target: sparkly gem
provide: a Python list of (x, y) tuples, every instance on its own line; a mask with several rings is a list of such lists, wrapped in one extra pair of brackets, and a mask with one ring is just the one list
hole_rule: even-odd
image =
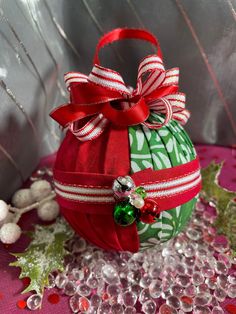
[(119, 284), (120, 281), (119, 278), (118, 274), (116, 270), (113, 266), (109, 265), (106, 265), (102, 267), (102, 275), (104, 280), (109, 284)]
[(194, 273), (192, 277), (192, 283), (196, 286), (202, 284), (204, 281), (204, 276), (198, 271), (194, 272)]
[(228, 282), (228, 277), (226, 275), (222, 274), (221, 274), (217, 277), (217, 283), (220, 288), (225, 289), (227, 288)]
[(79, 310), (79, 300), (80, 296), (76, 294), (72, 296), (69, 300), (69, 305), (71, 309), (74, 313), (77, 313)]
[(79, 309), (80, 311), (84, 311), (84, 312), (88, 311), (88, 310), (90, 306), (90, 304), (89, 300), (85, 297), (80, 297), (78, 302), (79, 304)]
[(42, 296), (38, 294), (34, 294), (30, 296), (27, 300), (27, 305), (28, 309), (33, 310), (34, 310), (38, 309), (41, 305), (42, 300)]
[(127, 201), (122, 201), (124, 202), (117, 203), (115, 206), (113, 216), (114, 214), (114, 219), (117, 224), (123, 226), (127, 226), (132, 224), (135, 220), (137, 216), (137, 209)]
[(150, 294), (149, 289), (146, 288), (142, 290), (140, 294), (139, 299), (140, 303), (142, 303), (142, 304), (147, 301), (151, 298)]
[(145, 275), (141, 277), (139, 284), (142, 288), (148, 288), (152, 281), (152, 278), (147, 275)]
[(137, 295), (134, 293), (130, 291), (127, 291), (122, 295), (124, 304), (127, 308), (127, 306), (131, 306), (131, 307), (135, 305), (137, 300)]
[(97, 314), (110, 314), (111, 304), (110, 306), (109, 302), (106, 301), (106, 302), (101, 303), (97, 311)]
[(187, 296), (182, 296), (180, 299), (180, 306), (181, 304), (180, 308), (185, 312), (191, 312), (193, 308), (193, 299), (191, 297)]
[(82, 296), (89, 296), (91, 292), (91, 291), (90, 287), (86, 284), (82, 283), (83, 284), (78, 285), (77, 289), (77, 293)]
[(160, 297), (160, 296), (162, 292), (162, 286), (161, 288), (162, 282), (159, 280), (153, 280), (150, 285), (149, 288), (149, 290), (151, 297), (156, 298)]
[(159, 215), (159, 211), (157, 203), (154, 200), (146, 198), (144, 201), (144, 205), (140, 210), (140, 221), (144, 222), (149, 224), (155, 222)]
[(128, 308), (127, 306), (124, 312), (124, 314), (136, 314), (136, 309), (133, 307), (128, 306)]
[(189, 285), (189, 286), (185, 288), (185, 293), (187, 296), (191, 296), (191, 297), (195, 296), (196, 292), (196, 287), (192, 285)]
[(205, 306), (195, 306), (194, 309), (193, 313), (196, 314), (211, 314), (211, 309), (210, 311), (209, 307)]
[(224, 313), (223, 309), (219, 306), (214, 306), (211, 313), (214, 314), (224, 314)]
[(228, 280), (230, 284), (236, 284), (236, 271), (232, 273), (228, 276)]
[(55, 281), (55, 283), (56, 287), (60, 289), (64, 288), (68, 281), (68, 279), (66, 275), (62, 273), (60, 273), (56, 276)]
[(121, 289), (119, 285), (117, 285), (111, 284), (113, 285), (108, 285), (107, 289), (107, 293), (111, 296), (114, 297), (118, 296), (121, 291)]
[(65, 286), (64, 289), (64, 293), (69, 296), (71, 296), (75, 294), (76, 292), (77, 287), (76, 286), (74, 282), (70, 281), (68, 281)]
[(93, 308), (97, 309), (99, 306), (101, 302), (101, 299), (99, 295), (95, 294), (93, 294), (90, 299), (90, 303)]
[(179, 309), (180, 307), (180, 302), (179, 298), (178, 298), (174, 296), (169, 296), (166, 300), (166, 304), (176, 309)]
[(219, 302), (223, 302), (225, 299), (227, 295), (225, 291), (226, 290), (224, 290), (221, 288), (216, 288), (214, 292), (214, 295)]
[(112, 188), (115, 196), (116, 197), (120, 199), (127, 197), (130, 193), (134, 190), (135, 186), (134, 182), (130, 176), (127, 176), (123, 177), (119, 177), (115, 180), (114, 180)]
[(202, 275), (206, 278), (209, 278), (214, 276), (214, 270), (207, 264), (206, 264), (201, 267), (201, 271)]
[(173, 296), (180, 297), (184, 294), (184, 288), (182, 286), (178, 285), (174, 284), (176, 285), (172, 285), (170, 289), (170, 291)]
[(172, 307), (171, 307), (166, 304), (162, 304), (159, 309), (159, 314), (175, 314), (178, 312)]
[(210, 303), (212, 297), (211, 294), (199, 293), (201, 294), (197, 294), (194, 299), (194, 304), (197, 306), (205, 306)]
[(142, 311), (146, 314), (155, 314), (156, 312), (156, 303), (154, 301), (150, 300), (145, 302), (142, 304)]
[(236, 297), (236, 284), (229, 284), (227, 289), (227, 293), (229, 297), (235, 299)]
[(176, 283), (183, 287), (188, 287), (186, 286), (190, 285), (191, 282), (189, 277), (186, 275), (178, 275), (176, 278)]
[(114, 314), (122, 314), (124, 313), (123, 306), (120, 304), (113, 304), (111, 308), (111, 313)]

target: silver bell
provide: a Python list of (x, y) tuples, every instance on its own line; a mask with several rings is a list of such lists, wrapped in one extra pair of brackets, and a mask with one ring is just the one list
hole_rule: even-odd
[(130, 176), (126, 176), (122, 177), (121, 176), (114, 180), (112, 188), (115, 196), (117, 198), (124, 198), (128, 196), (133, 192), (135, 188), (135, 184), (131, 177)]

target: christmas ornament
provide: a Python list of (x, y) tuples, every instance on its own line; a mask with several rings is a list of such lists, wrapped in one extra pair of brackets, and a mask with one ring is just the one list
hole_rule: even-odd
[[(54, 110), (50, 115), (63, 127), (69, 129), (58, 151), (54, 172), (55, 189), (62, 214), (79, 234), (89, 241), (105, 249), (118, 250), (137, 251), (168, 240), (180, 232), (191, 216), (201, 185), (199, 162), (192, 144), (188, 136), (181, 126), (187, 122), (190, 114), (185, 108), (185, 95), (178, 91), (179, 68), (165, 70), (159, 44), (156, 38), (147, 31), (138, 29), (115, 29), (101, 38), (96, 49), (93, 69), (88, 76), (81, 73), (68, 72), (64, 77), (70, 96), (70, 102)], [(148, 41), (157, 48), (157, 54), (147, 56), (139, 64), (136, 88), (127, 87), (119, 72), (100, 66), (98, 55), (100, 49), (108, 44), (126, 38), (134, 38)]]

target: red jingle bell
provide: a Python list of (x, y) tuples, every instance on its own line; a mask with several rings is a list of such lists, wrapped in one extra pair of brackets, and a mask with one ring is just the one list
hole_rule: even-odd
[(154, 221), (158, 218), (160, 211), (159, 213), (159, 209), (157, 203), (153, 200), (149, 198), (147, 198), (144, 200), (145, 202), (144, 206), (140, 209), (140, 216), (139, 218), (142, 222), (150, 224), (156, 222)]

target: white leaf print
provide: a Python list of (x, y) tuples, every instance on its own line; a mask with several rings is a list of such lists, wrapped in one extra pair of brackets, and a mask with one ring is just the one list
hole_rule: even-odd
[(174, 146), (175, 153), (178, 164), (180, 160), (180, 158), (179, 153), (176, 140), (177, 139), (173, 138)]
[(187, 161), (185, 157), (184, 157), (182, 153), (179, 153), (179, 156), (182, 164), (188, 163), (187, 162)]
[(162, 169), (162, 165), (161, 162), (158, 157), (155, 153), (152, 153), (152, 158), (155, 165), (154, 169), (155, 168), (158, 169)]
[(152, 134), (149, 128), (145, 126), (142, 126), (143, 130), (143, 131), (145, 134), (148, 140), (150, 140), (152, 135)]
[(129, 131), (129, 141), (131, 147), (133, 143), (133, 137), (131, 133)]
[(157, 222), (150, 225), (152, 226), (149, 227), (158, 229), (162, 228), (162, 223), (161, 222)]
[(174, 139), (170, 138), (167, 143), (166, 146), (167, 152), (171, 153), (173, 150), (174, 145), (173, 140)]
[(162, 141), (161, 140), (160, 137), (157, 132), (155, 132), (156, 134), (155, 135), (157, 143), (158, 142)]
[(143, 229), (139, 230), (138, 233), (139, 235), (145, 233), (149, 226), (148, 224), (143, 224), (142, 222), (143, 227), (144, 225)]
[(142, 163), (143, 164), (145, 168), (149, 168), (153, 169), (153, 164), (150, 162), (146, 160), (143, 160)]
[(169, 158), (164, 154), (160, 152), (159, 151), (158, 155), (165, 166), (166, 168), (170, 168), (171, 166), (171, 164)]
[(162, 227), (164, 230), (173, 230), (173, 227), (169, 224), (164, 224), (163, 222)]
[(159, 133), (159, 135), (164, 137), (168, 135), (169, 135), (169, 131), (167, 130), (161, 130), (157, 133)]
[(167, 211), (162, 211), (161, 213), (161, 217), (163, 217), (167, 218), (171, 220), (173, 219), (172, 215)]
[(177, 206), (175, 210), (176, 210), (176, 216), (179, 217), (180, 213), (181, 206)]
[(144, 141), (145, 137), (144, 139), (144, 134), (142, 130), (143, 129), (139, 129), (136, 131), (137, 145), (137, 150), (140, 151), (142, 150), (144, 143)]
[(134, 171), (134, 173), (138, 171), (142, 170), (135, 161), (131, 160), (131, 168), (133, 173)]

